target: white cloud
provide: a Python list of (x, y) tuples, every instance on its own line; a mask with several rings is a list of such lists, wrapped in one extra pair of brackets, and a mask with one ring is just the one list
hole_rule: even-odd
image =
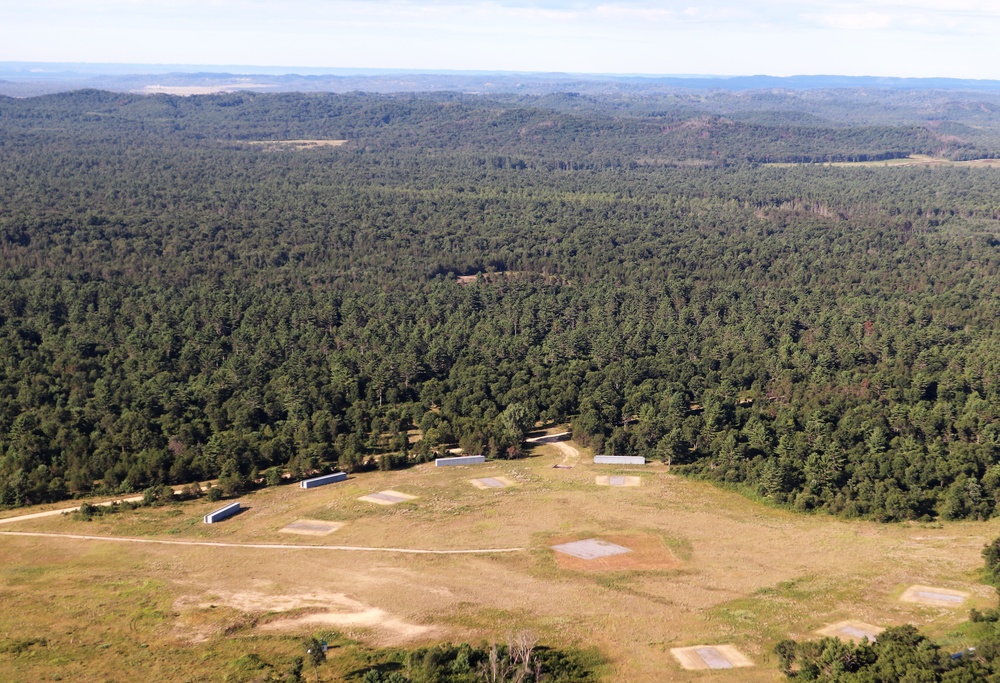
[(359, 0), (0, 0), (0, 60), (157, 62), (199, 64), (258, 64), (316, 66), (537, 70), (649, 73), (769, 73), (780, 75), (819, 73), (1000, 77), (1000, 64), (982, 58), (995, 52), (993, 42), (1000, 33), (1000, 0), (871, 0), (867, 2), (816, 0)]
[(864, 30), (883, 29), (893, 25), (893, 16), (883, 12), (846, 12), (842, 13), (804, 14), (802, 18), (829, 28), (853, 31)]

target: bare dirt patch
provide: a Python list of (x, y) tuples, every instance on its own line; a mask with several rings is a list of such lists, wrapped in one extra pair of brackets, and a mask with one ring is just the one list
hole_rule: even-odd
[(325, 536), (341, 528), (344, 523), (315, 520), (302, 519), (292, 523), (280, 529), (281, 533), (318, 536)]
[(866, 638), (870, 642), (876, 642), (877, 636), (886, 629), (856, 620), (846, 620), (840, 622), (834, 623), (816, 631), (818, 635), (837, 638), (848, 641), (859, 643)]
[[(225, 606), (245, 613), (268, 615), (254, 629), (264, 632), (282, 632), (306, 630), (317, 625), (330, 625), (366, 640), (374, 640), (382, 644), (400, 644), (430, 637), (441, 630), (435, 627), (412, 623), (340, 593), (318, 591), (310, 593), (282, 594), (274, 595), (255, 592), (216, 593), (198, 598), (181, 598), (174, 607), (182, 608), (193, 606), (203, 609)], [(286, 612), (297, 612), (284, 617), (280, 614)]]
[(551, 444), (553, 446), (563, 454), (563, 460), (553, 467), (560, 469), (572, 469), (579, 463), (581, 455), (579, 450), (567, 442), (563, 441), (556, 441)]
[(921, 585), (909, 586), (900, 597), (900, 601), (940, 607), (960, 608), (971, 595), (967, 592), (944, 588), (940, 588)]
[(732, 645), (718, 645), (710, 646), (701, 645), (683, 648), (672, 648), (671, 652), (685, 670), (695, 670), (727, 669), (749, 667), (755, 666), (752, 662)]
[[(681, 564), (661, 539), (652, 535), (635, 535), (601, 534), (597, 540), (623, 547), (629, 551), (590, 559), (586, 559), (562, 552), (554, 552), (559, 569), (588, 572), (599, 571), (645, 571), (674, 569)], [(585, 540), (578, 537), (556, 537), (549, 540), (548, 546), (558, 546)]]
[(307, 149), (323, 147), (340, 147), (348, 142), (344, 139), (333, 139), (329, 140), (313, 139), (303, 139), (299, 140), (276, 140), (248, 141), (248, 144), (269, 147), (280, 148)]

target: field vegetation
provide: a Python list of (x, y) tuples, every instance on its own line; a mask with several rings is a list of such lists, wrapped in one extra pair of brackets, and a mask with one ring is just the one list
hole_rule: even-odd
[[(192, 545), (114, 542), (58, 536), (10, 536), (0, 539), (1, 592), (7, 608), (0, 617), (1, 666), (15, 680), (123, 681), (140, 671), (148, 681), (176, 681), (180, 670), (191, 680), (237, 680), (234, 662), (253, 654), (279, 674), (293, 666), (304, 638), (315, 636), (336, 644), (319, 670), (321, 680), (360, 680), (377, 662), (404, 662), (408, 652), (449, 642), (488, 648), (529, 631), (540, 646), (563, 653), (600, 680), (629, 682), (701, 680), (705, 673), (683, 671), (669, 649), (720, 641), (735, 644), (756, 666), (717, 674), (722, 680), (773, 681), (780, 677), (774, 646), (787, 639), (818, 641), (815, 630), (848, 618), (886, 626), (912, 624), (951, 652), (976, 643), (979, 625), (967, 622), (970, 606), (985, 614), (997, 604), (993, 588), (981, 583), (981, 548), (1000, 531), (995, 521), (888, 525), (780, 510), (650, 466), (639, 488), (597, 487), (593, 475), (608, 468), (581, 463), (569, 470), (553, 468), (564, 456), (551, 444), (534, 447), (527, 459), (452, 470), (425, 465), (399, 471), (362, 473), (343, 483), (308, 491), (292, 486), (269, 487), (242, 497), (248, 511), (224, 523), (206, 527), (200, 517), (214, 505), (205, 501), (146, 506), (89, 519), (66, 515), (4, 525), (4, 531), (178, 541)], [(561, 566), (550, 544), (593, 537), (621, 541), (656, 538), (669, 560), (662, 567), (585, 569)], [(905, 588), (916, 583), (961, 589), (972, 596), (961, 608), (928, 607), (897, 600)], [(425, 555), (335, 550), (333, 545), (430, 549), (523, 548), (521, 552), (477, 555)], [(347, 523), (328, 537), (290, 536), (279, 530), (297, 519), (334, 519)], [(418, 500), (388, 508), (357, 501), (359, 495), (387, 488), (421, 494)], [(505, 476), (519, 485), (499, 490), (479, 490), (468, 483), (470, 470), (477, 476)], [(310, 545), (314, 550), (253, 549), (252, 544)]]

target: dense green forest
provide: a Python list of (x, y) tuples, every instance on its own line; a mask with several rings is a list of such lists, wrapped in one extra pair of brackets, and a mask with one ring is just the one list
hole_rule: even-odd
[[(267, 472), (402, 465), (453, 444), (499, 457), (519, 457), (523, 435), (536, 422), (572, 421), (575, 438), (599, 451), (661, 457), (680, 470), (795, 507), (882, 519), (990, 517), (1000, 499), (1000, 195), (1000, 169), (961, 166), (885, 167), (775, 166), (760, 161), (870, 160), (924, 153), (959, 159), (996, 156), (1000, 117), (987, 108), (955, 107), (947, 128), (977, 130), (967, 138), (907, 119), (857, 123), (838, 116), (845, 106), (832, 95), (825, 114), (740, 109), (738, 116), (638, 98), (316, 95), (139, 96), (83, 91), (22, 100), (0, 98), (0, 505), (16, 506), (93, 492), (121, 492), (219, 477), (233, 490)], [(344, 146), (299, 150), (250, 144), (250, 140), (347, 139)]]

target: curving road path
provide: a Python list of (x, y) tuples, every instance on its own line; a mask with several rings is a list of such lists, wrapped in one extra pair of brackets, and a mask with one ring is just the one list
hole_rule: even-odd
[(581, 455), (580, 451), (568, 442), (571, 438), (571, 433), (567, 431), (555, 434), (550, 434), (532, 438), (526, 440), (527, 443), (542, 444), (548, 444), (553, 446), (562, 453), (564, 457), (560, 463), (554, 467), (561, 469), (571, 469), (579, 462)]
[[(153, 544), (183, 546), (201, 546), (235, 548), (297, 550), (326, 550), (415, 554), (459, 555), (464, 554), (495, 554), (521, 552), (525, 548), (498, 548), (445, 550), (329, 545), (260, 544), (224, 542), (167, 540), (126, 537), (118, 537), (36, 532), (0, 531), (0, 535), (30, 537), (57, 538), (125, 543)], [(18, 519), (24, 519), (31, 516), (25, 516)], [(42, 513), (48, 515), (52, 513)]]
[[(81, 506), (74, 506), (76, 507), (64, 508), (0, 519), (0, 525), (60, 515), (75, 512), (79, 510)], [(94, 504), (97, 506), (110, 506), (116, 503), (127, 502), (137, 502), (143, 500), (143, 495), (126, 498)]]

